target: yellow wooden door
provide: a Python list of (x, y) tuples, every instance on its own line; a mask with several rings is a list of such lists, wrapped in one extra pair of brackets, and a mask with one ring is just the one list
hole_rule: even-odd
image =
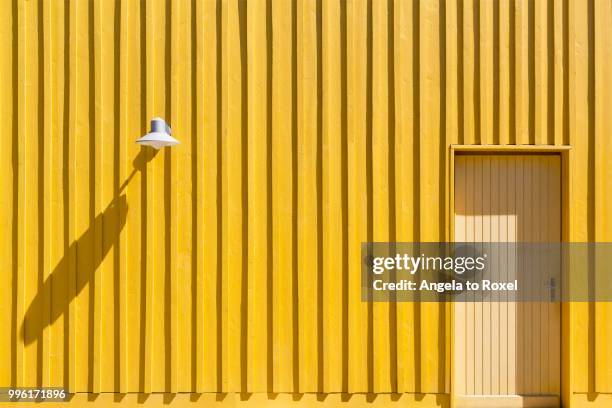
[[(560, 383), (560, 304), (545, 302), (457, 302), (454, 306), (454, 380), (453, 384), (456, 407), (470, 406), (505, 407), (559, 407)], [(455, 161), (455, 219), (454, 238), (456, 242), (559, 242), (561, 238), (561, 182), (560, 159), (559, 155), (459, 155)], [(509, 258), (507, 264), (499, 266), (514, 274), (525, 260)]]

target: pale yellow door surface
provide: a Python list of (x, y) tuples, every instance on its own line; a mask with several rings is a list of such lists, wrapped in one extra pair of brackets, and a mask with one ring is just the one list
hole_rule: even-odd
[[(457, 302), (454, 306), (454, 326), (453, 393), (457, 407), (519, 407), (524, 406), (559, 407), (560, 383), (560, 304), (544, 302), (517, 303), (505, 302)], [(456, 242), (558, 242), (561, 238), (561, 164), (559, 155), (458, 155), (455, 160), (454, 238)], [(499, 266), (513, 272), (524, 260), (509, 258), (507, 264)]]

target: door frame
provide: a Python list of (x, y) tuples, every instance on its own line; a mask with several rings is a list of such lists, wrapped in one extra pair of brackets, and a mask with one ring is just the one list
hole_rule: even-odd
[[(451, 243), (454, 239), (454, 207), (455, 185), (454, 179), (455, 159), (456, 155), (483, 154), (526, 154), (530, 155), (547, 154), (556, 154), (560, 156), (561, 164), (561, 242), (569, 242), (570, 234), (570, 196), (571, 182), (570, 178), (571, 152), (571, 146), (565, 145), (554, 146), (548, 145), (449, 145), (447, 163), (449, 162), (446, 187), (447, 206), (446, 211), (446, 241)], [(569, 303), (561, 302), (561, 337), (560, 341), (561, 357), (561, 406), (568, 406), (571, 394), (570, 383), (570, 366), (569, 328), (570, 322)], [(447, 338), (450, 350), (448, 363), (450, 384), (450, 400), (452, 408), (457, 407), (457, 395), (454, 390), (454, 363), (455, 359), (454, 340), (455, 324), (454, 307), (450, 304), (450, 332)], [(517, 406), (522, 406), (523, 402), (520, 398), (515, 401)], [(490, 400), (486, 402), (494, 402)]]

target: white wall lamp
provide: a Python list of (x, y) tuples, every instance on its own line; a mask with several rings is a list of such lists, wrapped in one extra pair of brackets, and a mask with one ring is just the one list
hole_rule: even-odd
[(171, 136), (171, 127), (161, 118), (156, 117), (151, 120), (151, 131), (136, 141), (137, 144), (150, 146), (158, 150), (163, 147), (176, 145), (180, 143), (179, 141)]

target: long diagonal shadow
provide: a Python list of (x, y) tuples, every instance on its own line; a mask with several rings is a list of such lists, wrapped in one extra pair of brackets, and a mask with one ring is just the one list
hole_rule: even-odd
[[(95, 271), (112, 248), (118, 243), (119, 235), (125, 225), (128, 207), (126, 197), (122, 192), (136, 173), (145, 169), (146, 163), (156, 155), (157, 151), (152, 151), (148, 148), (142, 148), (133, 162), (133, 170), (116, 192), (115, 197), (103, 211), (97, 215), (87, 230), (65, 250), (64, 255), (44, 282), (29, 306), (21, 324), (21, 335), (26, 345), (39, 338), (46, 327), (54, 322), (68, 310), (68, 306), (94, 276)], [(94, 248), (95, 244), (101, 245), (94, 252), (93, 259), (89, 260), (87, 271), (75, 271), (75, 277), (74, 282), (69, 282), (69, 273), (71, 265), (77, 265), (76, 258), (78, 254), (79, 248)], [(75, 289), (72, 293), (73, 297), (68, 295), (60, 299), (51, 299), (53, 286), (68, 287), (68, 284), (75, 284)], [(105, 224), (112, 222), (112, 228), (107, 235), (105, 230), (104, 239), (96, 238), (96, 232), (100, 232)], [(52, 305), (48, 320), (44, 314), (46, 305)]]

